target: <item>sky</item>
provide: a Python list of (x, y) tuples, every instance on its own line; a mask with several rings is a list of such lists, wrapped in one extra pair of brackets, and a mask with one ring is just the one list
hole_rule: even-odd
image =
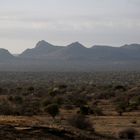
[(20, 53), (26, 49), (35, 47), (35, 44), (40, 40), (44, 40), (55, 45), (67, 45), (73, 42), (78, 41), (87, 47), (90, 47), (94, 45), (107, 45), (120, 46), (125, 44), (136, 43), (140, 43), (140, 0), (0, 0), (0, 48), (8, 49), (12, 53)]

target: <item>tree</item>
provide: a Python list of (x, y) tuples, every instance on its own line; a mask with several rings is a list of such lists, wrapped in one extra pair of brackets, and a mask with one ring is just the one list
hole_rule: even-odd
[(126, 111), (127, 105), (125, 102), (119, 102), (116, 104), (116, 108), (115, 108), (117, 112), (118, 112), (121, 117), (122, 113)]
[(54, 118), (56, 117), (57, 114), (58, 116), (59, 112), (59, 108), (57, 104), (51, 104), (49, 105), (45, 108), (45, 111)]

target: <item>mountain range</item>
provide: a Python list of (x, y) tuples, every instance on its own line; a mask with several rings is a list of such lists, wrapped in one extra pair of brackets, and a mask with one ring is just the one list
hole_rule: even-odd
[(43, 40), (41, 41), (40, 41), (36, 44), (35, 48), (29, 49), (26, 50), (17, 56), (11, 54), (8, 50), (2, 49), (0, 49), (0, 69), (1, 71), (5, 70), (12, 71), (10, 70), (19, 71), (86, 71), (101, 70), (99, 71), (106, 70), (140, 70), (140, 44), (132, 44), (126, 45), (128, 44), (118, 47), (107, 46), (99, 45), (95, 45), (90, 48), (85, 47), (85, 46), (78, 42), (71, 43), (70, 45), (64, 46), (59, 46), (53, 45)]

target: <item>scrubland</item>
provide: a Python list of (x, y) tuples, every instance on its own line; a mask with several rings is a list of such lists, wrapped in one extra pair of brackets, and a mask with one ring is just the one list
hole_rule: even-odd
[(95, 72), (91, 73), (77, 72), (68, 72), (64, 73), (50, 72), (40, 72), (36, 73), (30, 72), (1, 72), (0, 75), (0, 138), (6, 140), (23, 139), (43, 140), (48, 139), (53, 140), (66, 139), (76, 139), (107, 140), (133, 139), (140, 140), (140, 72)]

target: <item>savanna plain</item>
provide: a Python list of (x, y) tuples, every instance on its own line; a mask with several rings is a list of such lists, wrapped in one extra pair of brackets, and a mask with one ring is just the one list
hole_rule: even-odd
[(140, 72), (132, 71), (134, 72), (120, 71), (115, 72), (113, 71), (109, 71), (105, 72), (0, 72), (0, 139), (3, 140), (129, 140), (140, 140)]

